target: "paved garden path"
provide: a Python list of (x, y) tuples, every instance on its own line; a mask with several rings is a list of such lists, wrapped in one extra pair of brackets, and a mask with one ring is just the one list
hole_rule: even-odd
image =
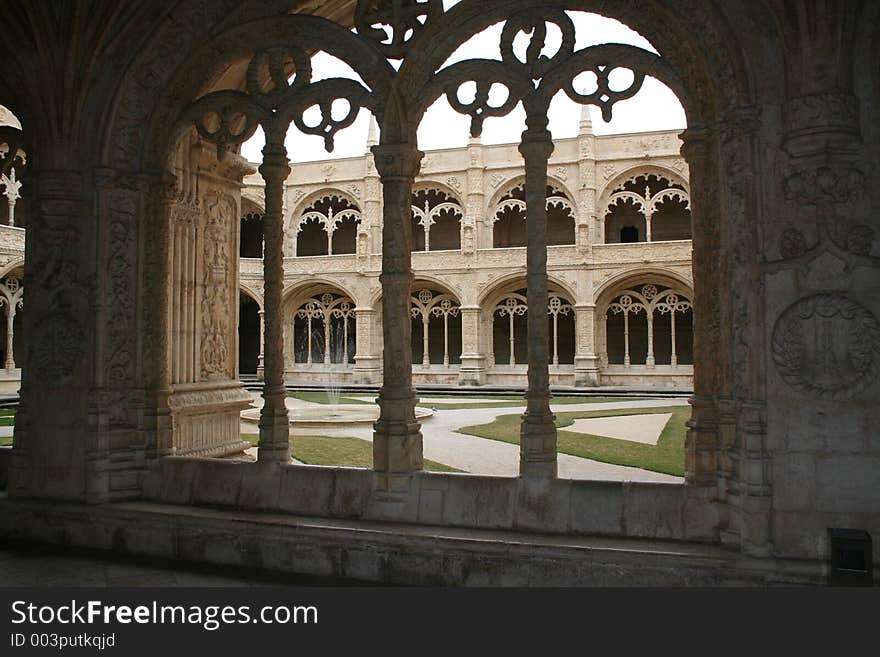
[[(523, 413), (525, 406), (510, 407), (436, 410), (432, 417), (422, 422), (423, 447), (424, 457), (470, 473), (517, 476), (519, 467), (519, 445), (457, 433), (460, 427), (490, 423), (499, 415)], [(558, 460), (560, 478), (623, 481), (662, 482), (682, 482), (683, 478), (631, 467), (609, 464), (559, 453)], [(687, 400), (680, 398), (551, 405), (553, 412), (596, 411), (629, 408), (648, 408), (687, 405)], [(372, 441), (372, 424), (359, 424), (339, 427), (292, 429), (292, 435), (305, 435), (350, 436)], [(313, 404), (288, 397), (288, 406), (294, 408)], [(257, 425), (242, 423), (242, 432), (257, 433)], [(262, 406), (262, 398), (256, 397), (253, 406)]]

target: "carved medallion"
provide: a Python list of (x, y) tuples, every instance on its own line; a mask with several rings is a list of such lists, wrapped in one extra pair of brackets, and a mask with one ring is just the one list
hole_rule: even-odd
[(786, 383), (801, 391), (837, 400), (850, 398), (869, 387), (877, 377), (880, 366), (880, 323), (870, 311), (858, 303), (840, 294), (815, 294), (799, 300), (784, 311), (777, 321), (773, 331), (772, 356), (778, 372)]

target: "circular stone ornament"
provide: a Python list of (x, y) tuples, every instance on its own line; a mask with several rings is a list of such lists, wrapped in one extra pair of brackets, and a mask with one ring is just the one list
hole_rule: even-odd
[(822, 293), (806, 297), (789, 306), (780, 316), (774, 328), (772, 338), (772, 357), (778, 372), (784, 381), (795, 389), (811, 394), (836, 400), (848, 399), (868, 388), (876, 379), (880, 370), (880, 322), (867, 308), (843, 295), (832, 293)]

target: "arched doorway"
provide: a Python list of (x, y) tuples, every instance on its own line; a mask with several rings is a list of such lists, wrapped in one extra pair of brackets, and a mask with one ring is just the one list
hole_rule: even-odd
[(241, 291), (239, 297), (239, 322), (238, 326), (239, 364), (239, 373), (257, 375), (261, 363), (261, 334), (260, 307), (256, 300), (245, 292)]

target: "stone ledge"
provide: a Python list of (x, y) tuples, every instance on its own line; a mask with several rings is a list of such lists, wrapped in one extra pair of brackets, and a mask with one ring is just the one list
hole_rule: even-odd
[(229, 566), (243, 566), (277, 572), (350, 578), (380, 584), (398, 584), (482, 586), (711, 585), (815, 584), (824, 581), (823, 563), (749, 559), (732, 550), (716, 545), (685, 542), (553, 535), (316, 518), (278, 514), (237, 512), (198, 507), (135, 502), (93, 506), (40, 501), (0, 499), (0, 537), (35, 541)]

